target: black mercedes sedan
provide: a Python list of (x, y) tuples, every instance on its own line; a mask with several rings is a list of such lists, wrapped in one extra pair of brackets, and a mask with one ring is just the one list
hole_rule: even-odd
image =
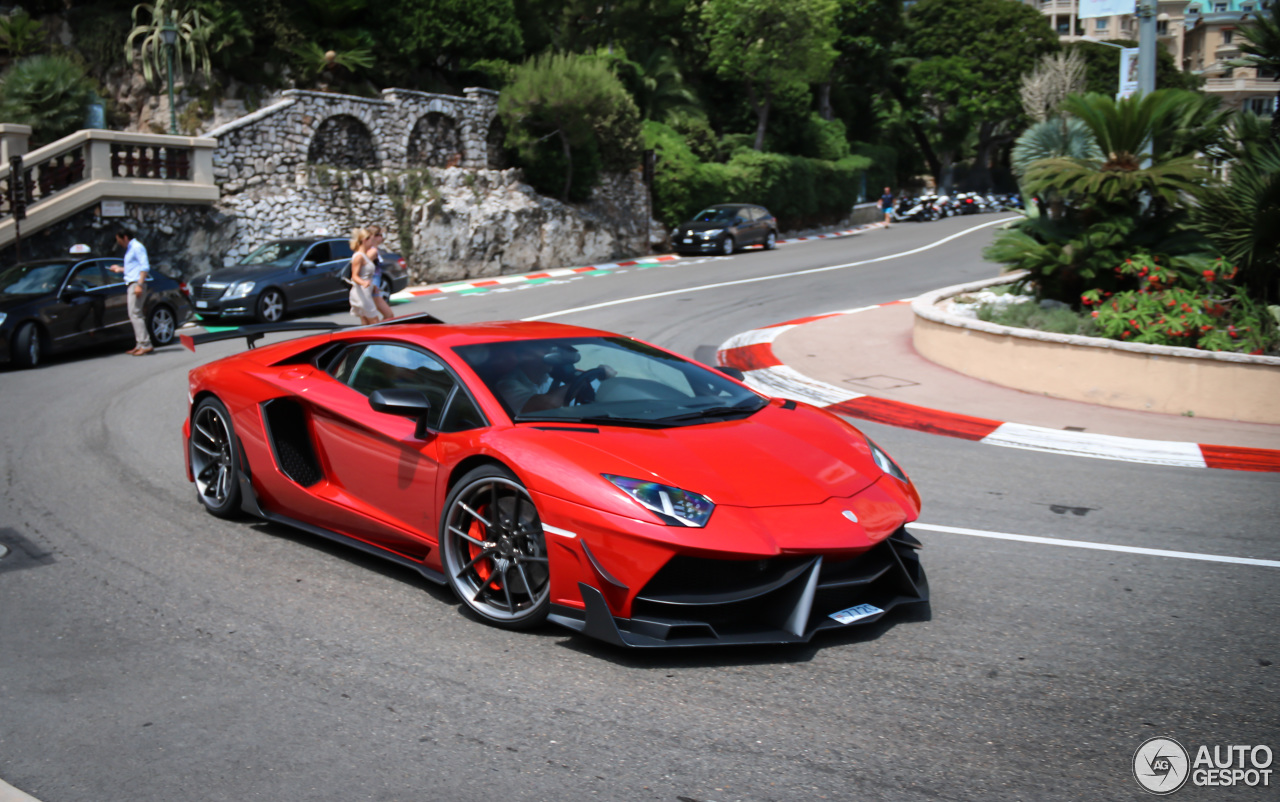
[(771, 250), (777, 245), (777, 219), (766, 209), (760, 205), (735, 203), (714, 205), (701, 211), (690, 220), (677, 227), (673, 233), (672, 240), (675, 251), (682, 254), (717, 253), (728, 255), (745, 246), (760, 245)]
[[(122, 261), (119, 257), (76, 256), (27, 262), (0, 269), (0, 362), (27, 368), (39, 365), (50, 355), (110, 342), (135, 342), (127, 309), (126, 284), (121, 276), (106, 268)], [(152, 343), (158, 348), (174, 341), (177, 329), (191, 317), (191, 307), (178, 281), (152, 268), (149, 273), (144, 312)]]
[[(253, 251), (238, 264), (213, 271), (190, 282), (191, 296), (197, 313), (206, 321), (221, 317), (254, 318), (260, 322), (273, 323), (282, 320), (287, 313), (346, 303), (350, 286), (339, 277), (354, 255), (345, 238), (325, 237), (272, 240)], [(403, 290), (409, 281), (406, 261), (397, 254), (383, 253), (380, 283), (385, 296)]]

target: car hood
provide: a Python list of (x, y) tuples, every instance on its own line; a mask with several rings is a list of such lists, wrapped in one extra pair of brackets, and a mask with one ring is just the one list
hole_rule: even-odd
[(879, 479), (882, 473), (875, 465), (865, 439), (840, 419), (805, 407), (787, 409), (771, 404), (747, 419), (664, 429), (631, 429), (603, 427), (594, 433), (570, 433), (560, 430), (553, 447), (561, 457), (594, 474), (607, 473), (666, 484), (705, 495), (718, 505), (754, 508), (821, 503), (827, 499), (852, 497)]
[(26, 295), (18, 295), (0, 294), (0, 312), (9, 312), (39, 300), (50, 298), (50, 293), (46, 293), (38, 296)]
[(237, 265), (215, 270), (197, 279), (201, 283), (220, 283), (229, 284), (244, 280), (258, 280), (269, 274), (288, 270), (289, 269), (271, 266), (259, 266)]
[(690, 222), (684, 223), (679, 226), (679, 230), (700, 231), (717, 230), (734, 227), (736, 224), (731, 221), (723, 221), (719, 222)]

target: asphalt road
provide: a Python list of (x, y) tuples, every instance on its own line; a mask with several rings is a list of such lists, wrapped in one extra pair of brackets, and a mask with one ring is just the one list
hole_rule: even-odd
[[(1277, 569), (1075, 549), (920, 531), (933, 594), (932, 608), (795, 647), (628, 653), (550, 628), (517, 635), (469, 619), (447, 592), (400, 568), (278, 526), (218, 520), (202, 512), (181, 470), (186, 370), (238, 347), (220, 342), (193, 354), (171, 347), (141, 360), (111, 353), (64, 359), (36, 371), (0, 373), (0, 541), (13, 552), (0, 561), (0, 779), (46, 802), (133, 800), (725, 800), (1146, 799), (1131, 773), (1134, 750), (1150, 736), (1171, 736), (1185, 745), (1280, 744)], [(994, 273), (979, 257), (990, 228), (908, 256), (834, 270), (814, 270), (909, 251), (993, 218), (964, 218), (705, 260), (691, 260), (404, 305), (454, 321), (541, 316), (633, 334), (707, 361), (731, 335), (763, 324), (893, 300)], [(1280, 560), (1280, 476), (1169, 468), (1025, 452), (862, 424), (912, 474), (926, 503), (922, 521), (942, 526)], [(1272, 788), (1182, 788), (1176, 799), (1275, 799)]]

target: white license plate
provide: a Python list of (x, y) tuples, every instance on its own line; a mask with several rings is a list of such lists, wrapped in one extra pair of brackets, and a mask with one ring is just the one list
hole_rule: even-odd
[(209, 304), (207, 301), (196, 301), (196, 308), (201, 309), (207, 308)]
[(686, 244), (692, 244), (694, 240), (691, 238), (686, 238), (682, 241)]
[(867, 617), (883, 613), (884, 611), (872, 605), (866, 604), (862, 604), (828, 615), (832, 618), (842, 624), (850, 624)]

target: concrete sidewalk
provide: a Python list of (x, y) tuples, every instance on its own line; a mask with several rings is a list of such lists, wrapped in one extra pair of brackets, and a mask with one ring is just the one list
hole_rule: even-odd
[(899, 302), (783, 323), (739, 335), (721, 346), (720, 362), (746, 370), (750, 382), (770, 394), (794, 397), (853, 417), (999, 445), (1101, 458), (1161, 464), (1280, 472), (1280, 426), (1133, 411), (1047, 397), (995, 385), (940, 367), (917, 354), (912, 343), (913, 312), (909, 303)]

